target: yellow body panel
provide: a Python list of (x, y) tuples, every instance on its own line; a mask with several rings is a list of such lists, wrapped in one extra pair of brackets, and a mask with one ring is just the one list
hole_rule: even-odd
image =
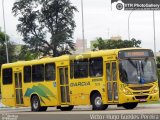
[(15, 98), (15, 89), (13, 85), (6, 85), (8, 86), (3, 86), (1, 87), (2, 95), (2, 103), (9, 106), (15, 106), (15, 101), (16, 103)]

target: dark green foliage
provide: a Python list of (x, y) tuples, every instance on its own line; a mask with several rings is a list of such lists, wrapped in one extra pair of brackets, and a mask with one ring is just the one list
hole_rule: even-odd
[(73, 33), (75, 26), (75, 21), (73, 20), (74, 16), (74, 12), (77, 11), (76, 7), (71, 4), (69, 0), (17, 0), (14, 4), (12, 10), (14, 14), (14, 15), (18, 17), (19, 24), (17, 26), (17, 31), (20, 32), (23, 37), (23, 40), (26, 44), (25, 48), (32, 53), (41, 53), (41, 55), (47, 55), (58, 56), (64, 54), (70, 54), (70, 51), (75, 49), (74, 44), (72, 40)]
[(109, 40), (105, 41), (101, 38), (97, 38), (97, 44), (96, 42), (93, 46), (95, 47), (93, 48), (98, 48), (99, 50), (106, 49), (112, 49), (123, 48), (136, 47), (140, 47), (141, 41), (139, 40), (134, 39), (134, 38), (130, 40)]
[(157, 59), (157, 73), (158, 79), (159, 89), (160, 87), (160, 57), (157, 57), (156, 61)]
[(157, 60), (157, 72), (159, 80), (159, 84), (160, 82), (160, 57), (157, 57), (156, 62)]
[[(157, 69), (158, 82), (159, 87), (160, 89), (160, 68)], [(160, 92), (159, 90), (159, 94), (160, 96)]]
[[(0, 29), (0, 66), (5, 63), (7, 63), (6, 56), (6, 48), (5, 39), (5, 35)], [(15, 46), (13, 42), (9, 41), (9, 37), (7, 34), (8, 45), (7, 43), (8, 46), (9, 60), (11, 62), (15, 61), (16, 58), (14, 50), (15, 50)]]
[(41, 53), (40, 52), (36, 52), (28, 49), (29, 47), (25, 45), (22, 45), (21, 48), (20, 55), (19, 53), (18, 60), (27, 60), (25, 61), (30, 60), (32, 60), (38, 58), (38, 55), (39, 57)]
[(157, 57), (157, 64), (160, 64), (160, 57)]

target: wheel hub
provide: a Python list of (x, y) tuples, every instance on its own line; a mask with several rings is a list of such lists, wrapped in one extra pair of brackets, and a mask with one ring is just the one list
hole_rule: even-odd
[(39, 104), (37, 100), (34, 100), (33, 102), (33, 106), (36, 110), (37, 109)]
[(95, 105), (97, 106), (101, 106), (102, 102), (102, 101), (101, 97), (97, 97), (95, 100)]

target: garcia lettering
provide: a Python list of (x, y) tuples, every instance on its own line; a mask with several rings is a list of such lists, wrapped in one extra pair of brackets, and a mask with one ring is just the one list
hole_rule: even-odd
[(77, 83), (72, 83), (71, 82), (70, 87), (81, 86), (89, 86), (90, 84), (90, 82), (75, 82)]

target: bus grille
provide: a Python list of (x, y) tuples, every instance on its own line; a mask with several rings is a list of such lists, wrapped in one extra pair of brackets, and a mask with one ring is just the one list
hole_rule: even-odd
[(144, 91), (146, 92), (133, 92), (133, 94), (138, 94), (149, 93), (149, 91)]
[(147, 99), (148, 97), (148, 95), (144, 95), (146, 96), (135, 96), (137, 100), (138, 99)]
[(135, 90), (148, 90), (153, 86), (142, 86), (138, 87), (130, 87), (130, 89)]

